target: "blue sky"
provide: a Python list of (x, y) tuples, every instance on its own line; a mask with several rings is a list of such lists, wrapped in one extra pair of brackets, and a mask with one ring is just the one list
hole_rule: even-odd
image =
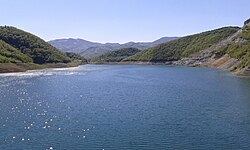
[(225, 26), (242, 26), (243, 22), (250, 17), (250, 0), (0, 0), (1, 6), (1, 10), (0, 25), (9, 25), (14, 26), (35, 34), (48, 41), (49, 40), (61, 38), (82, 38), (90, 41), (101, 42), (118, 42), (123, 43), (131, 41), (152, 41), (164, 36), (183, 36), (201, 32)]

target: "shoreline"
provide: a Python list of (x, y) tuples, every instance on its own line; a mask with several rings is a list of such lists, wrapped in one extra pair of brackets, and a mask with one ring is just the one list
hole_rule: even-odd
[(42, 64), (26, 63), (21, 63), (17, 64), (11, 63), (0, 63), (0, 74), (8, 73), (12, 73), (25, 72), (29, 70), (47, 69), (50, 68), (65, 68), (76, 67), (82, 64), (78, 62), (73, 62), (71, 63), (63, 63), (47, 64)]
[(111, 64), (118, 65), (124, 65), (122, 64), (127, 65), (133, 65), (131, 64), (140, 65), (173, 65), (173, 62), (168, 61), (170, 62), (148, 62), (144, 61), (146, 62), (142, 61), (126, 61), (124, 62), (91, 62), (88, 64), (108, 64), (113, 65)]
[(152, 62), (136, 61), (137, 62), (133, 61), (128, 61), (124, 62), (105, 62), (101, 63), (93, 62), (88, 64), (96, 64), (96, 65), (98, 64), (103, 65), (101, 64), (116, 65), (169, 65), (182, 66), (193, 67), (210, 68), (224, 69), (228, 71), (232, 74), (240, 77), (250, 77), (250, 70), (248, 69), (236, 71), (232, 71), (229, 69), (224, 68), (214, 67), (210, 65), (193, 65), (195, 64), (191, 65), (179, 64), (175, 63), (178, 61), (161, 62)]
[[(214, 66), (196, 65), (183, 65), (174, 63), (174, 61), (166, 62), (152, 62), (136, 61), (138, 62), (132, 61), (128, 61), (124, 62), (107, 62), (99, 63), (95, 62), (89, 63), (84, 63), (84, 64), (77, 62), (67, 63), (69, 64), (64, 63), (46, 64), (41, 64), (43, 65), (31, 63), (30, 64), (26, 63), (15, 64), (13, 63), (0, 63), (0, 74), (8, 73), (12, 73), (25, 72), (29, 70), (47, 69), (52, 68), (66, 68), (77, 67), (80, 65), (88, 64), (99, 65), (142, 65), (170, 65), (181, 66), (194, 67), (209, 68), (213, 68), (222, 69), (224, 68), (212, 67)], [(247, 68), (246, 70), (248, 71), (241, 71), (243, 70), (237, 71), (231, 71), (228, 69), (224, 69), (230, 72), (232, 74), (241, 77), (250, 77), (250, 72)]]

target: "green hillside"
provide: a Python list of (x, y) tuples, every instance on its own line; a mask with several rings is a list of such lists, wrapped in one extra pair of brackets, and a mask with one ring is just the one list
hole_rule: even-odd
[[(5, 26), (1, 26), (0, 29), (0, 40), (1, 40), (7, 43), (15, 48), (24, 54), (28, 55), (32, 59), (34, 63), (40, 64), (49, 63), (67, 63), (71, 61), (69, 57), (68, 57), (63, 53), (59, 51), (55, 48), (43, 40), (38, 37), (27, 32), (21, 30), (14, 27)], [(29, 62), (31, 61), (26, 61)]]
[(230, 57), (235, 58), (242, 61), (241, 62), (235, 69), (242, 69), (248, 67), (250, 67), (250, 27), (248, 26), (244, 26), (242, 30), (242, 33), (238, 35), (238, 38), (243, 42), (236, 42), (222, 48), (217, 52), (216, 53), (217, 56), (220, 55), (228, 54)]
[(71, 52), (67, 52), (65, 53), (67, 57), (68, 56), (72, 61), (81, 61), (83, 63), (87, 63), (87, 60), (79, 54), (78, 54)]
[(98, 57), (91, 61), (98, 63), (111, 62), (119, 62), (126, 58), (135, 54), (139, 52), (140, 52), (140, 50), (136, 48), (123, 48), (115, 51), (109, 52), (108, 52)]
[(1, 40), (0, 41), (0, 63), (29, 63), (33, 61), (30, 57), (22, 53), (13, 47)]
[(243, 26), (242, 32), (239, 36), (239, 38), (245, 39), (246, 40), (250, 40), (250, 26), (245, 26), (244, 28)]
[(125, 59), (123, 60), (126, 61), (139, 61), (154, 62), (158, 62), (175, 61), (188, 56), (210, 47), (211, 46), (223, 40), (238, 31), (241, 28), (235, 27), (225, 27), (223, 28), (222, 28), (193, 35), (188, 36), (172, 41), (165, 43), (159, 45), (140, 52), (132, 56)]

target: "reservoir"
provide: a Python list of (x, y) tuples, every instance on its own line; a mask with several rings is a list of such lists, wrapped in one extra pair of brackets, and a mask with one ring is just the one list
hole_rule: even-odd
[(122, 150), (182, 149), (250, 149), (250, 78), (235, 76), (228, 72), (216, 69), (168, 66), (162, 65), (83, 65), (76, 68), (36, 70), (20, 73), (0, 74), (0, 150), (32, 150), (36, 149), (81, 150), (85, 149), (92, 150)]

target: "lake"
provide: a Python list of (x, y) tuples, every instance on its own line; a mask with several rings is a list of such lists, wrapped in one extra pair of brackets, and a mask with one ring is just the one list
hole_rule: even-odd
[(39, 70), (20, 73), (0, 74), (0, 149), (9, 150), (21, 149), (30, 150), (38, 149), (79, 150), (97, 150), (158, 149), (250, 149), (250, 78), (232, 76), (229, 72), (216, 69), (183, 67), (156, 65), (84, 65), (76, 68)]

